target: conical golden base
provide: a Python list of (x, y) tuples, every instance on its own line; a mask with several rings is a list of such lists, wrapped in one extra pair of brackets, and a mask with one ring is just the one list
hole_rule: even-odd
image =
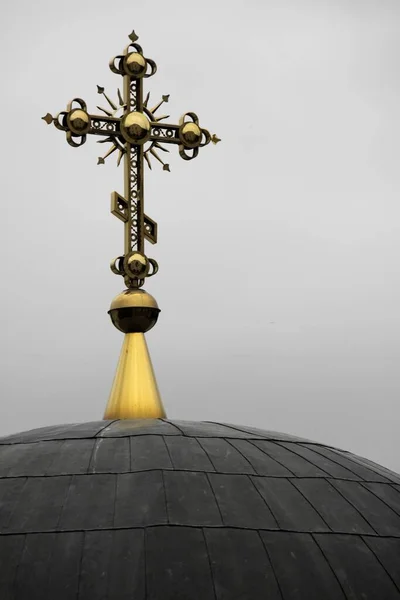
[(113, 419), (129, 419), (162, 418), (166, 416), (159, 392), (147, 345), (145, 338), (143, 333), (129, 333), (125, 336), (114, 381), (104, 416), (104, 420)]

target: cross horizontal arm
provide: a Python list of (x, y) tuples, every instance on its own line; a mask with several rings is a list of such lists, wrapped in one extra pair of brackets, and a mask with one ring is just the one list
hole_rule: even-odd
[[(182, 125), (166, 123), (150, 122), (151, 130), (150, 140), (161, 142), (167, 144), (180, 144), (185, 146), (188, 148), (193, 147), (189, 140), (184, 139), (181, 133), (182, 129)], [(200, 128), (201, 135), (201, 140), (199, 144), (197, 139), (193, 139), (193, 142), (200, 147), (207, 145), (211, 140), (211, 136), (207, 129)]]
[[(53, 122), (56, 128), (67, 133), (67, 142), (75, 148), (85, 144), (87, 135), (103, 136), (109, 141), (115, 141), (115, 147), (121, 149), (126, 141), (121, 132), (121, 118), (87, 113), (83, 108), (87, 106), (81, 99), (74, 99), (70, 105), (75, 101), (81, 104), (82, 109), (73, 109), (69, 111), (62, 111), (54, 118), (49, 114), (42, 118), (49, 124)], [(155, 143), (180, 145), (179, 152), (182, 158), (189, 160), (197, 156), (199, 148), (215, 141), (211, 136), (208, 130), (199, 127), (197, 122), (185, 122), (183, 116), (180, 124), (162, 123), (158, 121), (149, 121), (150, 131), (149, 141)]]
[[(71, 112), (62, 111), (53, 119), (50, 114), (43, 117), (49, 124), (53, 121), (56, 128), (67, 133), (69, 132), (75, 138), (83, 137), (89, 134), (105, 136), (117, 136), (120, 132), (120, 123), (121, 119), (115, 117), (111, 117), (100, 115), (94, 115), (80, 111), (78, 115), (74, 118), (73, 113), (71, 119)], [(87, 117), (85, 120), (81, 117)]]

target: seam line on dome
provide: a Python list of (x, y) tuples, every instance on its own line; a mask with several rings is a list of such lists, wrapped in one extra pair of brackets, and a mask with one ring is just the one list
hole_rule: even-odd
[[(259, 430), (260, 432), (259, 434), (255, 433), (256, 428), (250, 427), (250, 425), (247, 429), (243, 429), (236, 425), (219, 422), (207, 421), (203, 422), (212, 424), (217, 425), (238, 431), (242, 433), (257, 436), (257, 439), (273, 439), (279, 441), (285, 442), (300, 443), (309, 443), (326, 447), (334, 448), (325, 444), (313, 441), (306, 438), (301, 438), (293, 434), (286, 434), (282, 432), (270, 432), (271, 434), (275, 434), (281, 438), (275, 438), (267, 437), (263, 434), (263, 430)], [(284, 439), (281, 437), (284, 436)]]
[(92, 448), (90, 457), (87, 469), (87, 474), (90, 474), (94, 472), (96, 457), (97, 454), (99, 450), (101, 441), (94, 438), (94, 443)]
[(81, 549), (81, 553), (79, 561), (78, 576), (78, 583), (76, 591), (76, 597), (79, 598), (81, 589), (82, 574), (83, 560), (85, 552), (86, 531), (82, 531), (83, 534), (82, 539)]
[(282, 591), (280, 583), (278, 578), (272, 561), (267, 547), (260, 533), (260, 530), (257, 530), (258, 536), (265, 551), (268, 560), (278, 588), (282, 600), (284, 600), (284, 595)]
[[(296, 486), (295, 486), (293, 482), (289, 480), (294, 489), (300, 493), (300, 494), (304, 499), (320, 517), (322, 521), (332, 533), (336, 533), (329, 524), (324, 518), (322, 514), (320, 513), (318, 509), (306, 496), (302, 491), (301, 489)], [(326, 479), (324, 478), (318, 478), (319, 480), (322, 479)]]
[(128, 438), (129, 442), (129, 445), (128, 443), (129, 449), (128, 447), (129, 453), (129, 469), (131, 473), (132, 471), (132, 448), (131, 437)]
[(279, 529), (279, 524), (277, 518), (274, 513), (267, 501), (261, 493), (260, 491), (255, 484), (253, 480), (253, 475), (249, 476), (248, 474), (247, 477), (250, 481), (252, 486), (267, 508), (276, 524), (278, 531)]
[(363, 541), (366, 546), (370, 551), (387, 574), (393, 583), (396, 589), (400, 592), (400, 586), (398, 586), (395, 580), (394, 580), (389, 572), (383, 563), (375, 552), (372, 546), (369, 545), (367, 541), (363, 539), (364, 537), (363, 535), (362, 537)]
[[(7, 525), (5, 526), (8, 526), (14, 515), (15, 511), (17, 507), (18, 502), (14, 502), (12, 510), (7, 521)], [(28, 482), (28, 477), (26, 476), (24, 476), (20, 478), (25, 478), (25, 481), (23, 485), (22, 486), (21, 490), (19, 490), (18, 494), (19, 498), (24, 491), (27, 486)], [(1, 534), (1, 529), (0, 532)]]
[[(268, 452), (254, 443), (254, 440), (248, 440), (254, 447), (258, 449), (268, 457), (276, 462), (282, 467), (288, 471), (296, 478), (296, 474), (288, 467), (275, 457), (271, 456)], [(273, 441), (271, 440), (265, 440), (267, 441)], [(264, 440), (260, 440), (263, 441), (265, 441)]]
[[(2, 442), (0, 437), (0, 450), (3, 446), (20, 445), (24, 445), (41, 443), (59, 441), (70, 441), (86, 439), (114, 439), (133, 437), (140, 437), (152, 435), (161, 435), (169, 437), (178, 437), (174, 434), (162, 433), (139, 433), (137, 432), (133, 434), (101, 436), (100, 438), (96, 436), (85, 436), (79, 437), (75, 436), (71, 437), (54, 437), (43, 439), (39, 439), (19, 441), (14, 441)], [(257, 437), (239, 438), (233, 435), (232, 436), (210, 435), (201, 435), (181, 432), (182, 437), (214, 439), (243, 439), (250, 442), (259, 441), (281, 442), (286, 440), (284, 440), (272, 437)], [(337, 450), (336, 448), (318, 443), (311, 442), (293, 441), (287, 440), (289, 443), (303, 445), (307, 444), (317, 448), (332, 450)], [(356, 463), (367, 470), (373, 470), (369, 467)], [(347, 454), (351, 454), (344, 451), (339, 451)], [(392, 483), (400, 483), (400, 482), (396, 481)], [(399, 475), (394, 472), (393, 471), (394, 475)]]
[[(373, 494), (377, 499), (383, 503), (396, 514), (400, 517), (400, 509), (399, 511), (391, 506), (382, 498), (375, 492), (366, 485), (365, 484), (371, 483), (375, 483), (377, 482), (370, 482), (360, 481), (359, 483), (369, 492)], [(398, 493), (396, 489), (391, 486), (393, 485), (389, 484), (390, 488), (395, 490), (396, 493)], [(379, 485), (386, 485), (388, 484), (383, 484), (377, 483), (378, 486)], [(399, 496), (399, 502), (400, 500), (400, 494)]]
[(96, 438), (104, 431), (110, 427), (116, 422), (119, 420), (117, 419), (115, 419), (103, 427), (96, 433), (94, 437)]
[[(220, 514), (221, 523), (226, 527), (222, 513), (221, 508), (218, 501), (214, 488), (213, 488), (211, 480), (209, 476), (209, 472), (205, 472), (205, 475), (212, 494), (218, 510), (219, 516)], [(221, 526), (217, 526), (215, 527), (219, 527)], [(211, 458), (210, 461), (211, 463)]]
[[(365, 520), (371, 528), (374, 532), (375, 531), (378, 536), (380, 535), (376, 528), (375, 528), (365, 514), (362, 514), (358, 507), (349, 499), (342, 493), (340, 489), (339, 489), (333, 485), (328, 480), (328, 484), (341, 495), (344, 500), (354, 508), (361, 518)], [(359, 482), (354, 482), (355, 485), (359, 484)]]
[(171, 465), (174, 470), (175, 466), (174, 468), (174, 462), (173, 462), (171, 454), (165, 439), (165, 436), (161, 436), (165, 447), (170, 461)]
[(56, 529), (58, 530), (59, 528), (63, 512), (70, 492), (73, 476), (74, 475), (69, 475), (70, 479), (68, 486), (66, 486), (66, 488), (62, 504), (61, 505), (57, 521)]
[(346, 592), (341, 583), (333, 567), (328, 559), (328, 558), (322, 548), (313, 534), (311, 534), (311, 536), (315, 544), (319, 550), (324, 559), (333, 575), (334, 579), (336, 579), (337, 582), (344, 595), (344, 598), (348, 598)]
[(214, 600), (218, 600), (218, 596), (217, 596), (215, 580), (211, 562), (211, 558), (209, 550), (205, 533), (204, 528), (205, 527), (201, 527), (201, 531), (203, 538), (207, 555), (208, 563), (210, 572), (210, 576), (212, 583), (214, 595)]
[[(88, 472), (84, 473), (80, 472), (74, 472), (55, 474), (30, 474), (6, 475), (0, 476), (0, 481), (4, 480), (29, 478), (30, 479), (44, 478), (69, 477), (73, 476), (80, 477), (85, 477), (107, 475), (115, 475), (156, 471), (188, 472), (216, 474), (237, 476), (250, 475), (246, 473), (219, 470), (183, 469), (177, 468), (162, 468), (156, 467), (154, 468), (140, 469), (128, 471), (129, 470), (115, 472), (115, 471)], [(353, 484), (372, 483), (377, 483), (376, 481), (362, 480), (362, 481), (330, 476), (326, 477), (316, 476), (309, 476), (286, 475), (282, 476), (274, 475), (263, 475), (256, 473), (250, 473), (251, 477), (270, 479), (307, 480), (328, 480), (348, 482)], [(379, 482), (379, 485), (392, 487), (391, 482)], [(392, 511), (393, 509), (389, 506)]]
[[(346, 497), (342, 491), (330, 482), (328, 483), (343, 496), (347, 502), (353, 506), (357, 511), (370, 525), (373, 530), (377, 532), (377, 535), (380, 535), (379, 531), (370, 522), (367, 517), (362, 514), (360, 510), (356, 505), (351, 499)], [(380, 502), (391, 512), (395, 515), (395, 517), (399, 518), (399, 514), (391, 507), (384, 502), (381, 498), (377, 496), (367, 488), (361, 484), (364, 482), (353, 482), (356, 486), (356, 484), (360, 485), (368, 492), (373, 496)], [(376, 483), (375, 481), (370, 483)], [(384, 485), (381, 482), (380, 485)], [(389, 485), (391, 488), (390, 482)]]
[[(385, 467), (378, 465), (367, 459), (364, 459), (350, 452), (347, 452), (345, 458), (347, 458), (350, 462), (360, 466), (373, 472), (383, 478), (388, 479), (394, 483), (400, 484), (400, 476), (395, 472), (391, 471)], [(340, 456), (344, 453), (338, 449), (334, 448), (328, 448), (336, 454)]]
[[(368, 467), (364, 465), (359, 464), (354, 461), (352, 461), (345, 456), (341, 456), (338, 452), (334, 452), (337, 456), (338, 460), (340, 457), (346, 460), (351, 464), (347, 465), (342, 463), (330, 456), (326, 456), (321, 450), (326, 449), (335, 451), (335, 449), (322, 446), (317, 447), (319, 448), (312, 448), (315, 452), (337, 464), (346, 468), (357, 476), (363, 479), (363, 475), (360, 475), (355, 469), (360, 466), (362, 470), (366, 472), (370, 472), (375, 475), (379, 475), (382, 479), (387, 481), (382, 481), (382, 483), (389, 483), (390, 481), (382, 475), (378, 474)], [(310, 444), (301, 444), (307, 447)]]
[[(269, 511), (279, 530), (279, 524), (275, 515), (267, 501), (263, 496), (260, 491), (255, 484), (252, 478), (253, 474), (252, 473), (250, 477), (248, 473), (246, 478), (250, 481), (252, 488), (254, 488), (256, 492), (263, 502)], [(250, 464), (254, 472), (254, 475), (258, 475), (256, 468), (252, 465), (249, 459), (247, 459), (240, 449), (235, 446), (228, 440), (225, 440)]]
[(170, 524), (170, 516), (168, 506), (167, 492), (165, 482), (164, 471), (160, 469), (162, 483), (164, 495), (165, 509), (166, 516), (168, 524)]
[[(320, 466), (315, 464), (312, 460), (306, 459), (306, 458), (302, 456), (294, 450), (288, 448), (278, 441), (273, 441), (272, 443), (283, 449), (284, 451), (288, 452), (301, 459), (301, 462), (309, 463), (312, 465), (319, 471), (323, 474), (322, 476), (316, 475), (316, 477), (325, 477), (330, 476), (330, 473), (328, 472)], [(265, 450), (266, 453), (268, 453), (268, 450)]]
[(250, 461), (239, 448), (238, 448), (233, 444), (231, 442), (229, 438), (224, 438), (227, 443), (237, 452), (241, 455), (244, 460), (249, 464), (251, 468), (254, 473), (251, 473), (251, 475), (253, 474), (257, 474), (256, 468), (254, 466)]
[[(326, 475), (332, 477), (331, 473), (317, 463), (313, 461), (317, 459), (312, 460), (312, 458), (305, 457), (299, 452), (294, 448), (288, 448), (284, 444), (286, 442), (274, 442), (283, 448), (285, 448), (303, 459), (309, 462), (319, 469), (326, 473)], [(316, 452), (314, 453), (319, 456), (329, 463), (330, 461), (340, 467), (344, 470), (348, 471), (350, 475), (352, 475), (358, 479), (359, 481), (359, 477), (350, 470), (345, 467), (338, 464), (326, 457), (323, 457), (320, 453)], [(309, 448), (306, 448), (300, 444), (297, 444), (297, 446), (301, 446), (304, 450), (308, 450), (312, 453), (314, 451)]]
[[(164, 418), (162, 418), (158, 419), (165, 423), (171, 425), (183, 436), (185, 436), (185, 434), (174, 422)], [(164, 433), (163, 435), (165, 435)]]
[(375, 539), (387, 539), (400, 540), (400, 534), (394, 535), (371, 533), (345, 532), (324, 531), (298, 530), (280, 528), (280, 529), (266, 527), (262, 528), (247, 527), (231, 525), (209, 525), (170, 523), (153, 523), (146, 525), (136, 525), (110, 527), (84, 528), (46, 529), (48, 530), (33, 529), (29, 531), (4, 531), (0, 532), (0, 537), (23, 535), (47, 534), (51, 535), (56, 534), (70, 533), (108, 531), (143, 530), (156, 527), (175, 527), (179, 528), (208, 529), (214, 530), (219, 529), (225, 530), (230, 529), (249, 531), (265, 531), (275, 533), (289, 533), (303, 535), (305, 534), (327, 536), (341, 536), (364, 537)]

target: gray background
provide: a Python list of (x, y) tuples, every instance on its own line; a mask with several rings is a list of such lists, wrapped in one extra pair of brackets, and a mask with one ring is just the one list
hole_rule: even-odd
[(171, 93), (168, 110), (174, 123), (184, 111), (196, 110), (202, 125), (219, 134), (223, 143), (203, 149), (197, 159), (186, 164), (175, 151), (170, 154), (171, 174), (155, 167), (146, 177), (146, 212), (159, 223), (159, 245), (147, 249), (160, 263), (160, 274), (148, 282), (147, 290), (156, 296), (162, 311), (157, 327), (147, 337), (167, 414), (172, 418), (224, 421), (289, 432), (348, 449), (399, 471), (399, 275), (400, 179), (399, 175), (400, 5), (396, 0), (323, 1), (285, 0), (132, 2), (14, 0), (0, 3), (2, 217), (1, 222), (2, 289), (1, 298), (1, 434), (56, 423), (101, 419), (122, 343), (122, 335), (113, 328), (106, 313), (112, 298), (123, 288), (122, 280), (111, 274), (108, 261), (122, 251), (123, 225), (108, 213), (111, 191), (123, 192), (122, 169), (116, 169), (114, 156), (101, 168), (95, 161), (104, 148), (91, 139), (80, 149), (69, 148), (62, 134), (39, 119), (47, 112), (58, 113), (74, 95), (85, 99), (92, 113), (99, 102), (95, 84), (103, 85), (114, 99), (121, 80), (108, 70), (108, 59), (121, 52), (133, 27), (146, 54), (158, 63), (159, 72), (145, 83), (155, 103), (162, 94)]

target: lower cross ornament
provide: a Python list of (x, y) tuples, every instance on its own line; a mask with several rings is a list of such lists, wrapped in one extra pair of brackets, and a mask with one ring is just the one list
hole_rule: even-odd
[(85, 143), (88, 135), (101, 136), (100, 143), (110, 143), (111, 147), (106, 154), (98, 159), (98, 164), (103, 164), (109, 155), (118, 150), (118, 166), (124, 157), (124, 197), (113, 191), (111, 201), (111, 212), (124, 222), (124, 254), (113, 261), (111, 267), (113, 272), (123, 276), (128, 289), (140, 288), (146, 279), (158, 271), (156, 260), (147, 258), (144, 252), (144, 242), (157, 243), (157, 223), (144, 214), (144, 161), (152, 169), (151, 159), (154, 158), (162, 164), (165, 171), (170, 171), (169, 164), (161, 159), (160, 152), (169, 152), (167, 145), (177, 145), (181, 157), (185, 160), (191, 160), (197, 156), (201, 147), (221, 141), (216, 135), (211, 136), (208, 130), (201, 127), (197, 115), (193, 112), (184, 113), (178, 124), (165, 123), (168, 115), (157, 116), (158, 109), (170, 99), (166, 94), (155, 106), (149, 108), (150, 93), (143, 100), (143, 80), (155, 74), (157, 67), (154, 61), (144, 56), (142, 49), (137, 43), (138, 36), (132, 31), (129, 44), (123, 53), (110, 61), (110, 69), (123, 77), (123, 94), (118, 89), (118, 102), (111, 101), (102, 86), (97, 86), (98, 93), (104, 97), (108, 104), (108, 108), (96, 107), (104, 114), (94, 115), (89, 113), (85, 101), (79, 98), (73, 99), (64, 110), (54, 118), (49, 112), (43, 118), (47, 124), (55, 123), (56, 128), (65, 132), (68, 143), (74, 147), (80, 147)]

